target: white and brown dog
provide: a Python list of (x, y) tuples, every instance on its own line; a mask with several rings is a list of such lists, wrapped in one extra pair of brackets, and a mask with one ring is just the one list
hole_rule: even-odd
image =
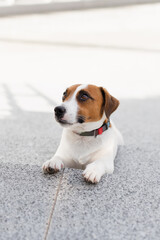
[(110, 115), (116, 110), (119, 105), (119, 101), (108, 93), (106, 89), (92, 85), (82, 85), (78, 84), (67, 88), (63, 95), (63, 103), (55, 108), (55, 118), (64, 128), (60, 144), (54, 156), (43, 164), (43, 169), (44, 173), (54, 173), (65, 167), (84, 169), (83, 174), (85, 180), (94, 183), (99, 182), (103, 174), (107, 173), (111, 174), (114, 170), (114, 159), (116, 155), (118, 145), (123, 145), (123, 139), (120, 133), (110, 120)]

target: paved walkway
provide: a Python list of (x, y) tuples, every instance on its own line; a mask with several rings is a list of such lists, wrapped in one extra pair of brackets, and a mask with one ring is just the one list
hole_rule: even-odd
[(62, 173), (55, 175), (44, 175), (41, 170), (40, 166), (45, 160), (50, 158), (55, 151), (59, 141), (61, 130), (53, 121), (50, 113), (17, 112), (16, 106), (12, 108), (13, 114), (11, 119), (0, 120), (0, 140), (1, 144), (0, 153), (0, 192), (1, 190), (0, 229), (1, 239), (44, 239), (44, 235), (49, 239), (143, 239), (159, 239), (160, 235), (160, 211), (159, 207), (160, 189), (159, 179), (160, 171), (159, 159), (160, 157), (159, 145), (160, 139), (160, 130), (159, 126), (160, 114), (159, 110), (160, 98), (145, 100), (125, 100), (121, 102), (121, 109), (115, 114), (114, 119), (124, 136), (126, 145), (120, 148), (115, 163), (115, 171), (113, 175), (105, 175), (99, 184), (93, 185), (85, 183), (80, 170), (67, 169)]
[[(136, 239), (160, 240), (160, 185), (159, 181), (160, 171), (160, 124), (160, 83), (160, 67), (159, 28), (160, 5), (152, 6), (89, 11), (85, 12), (63, 13), (55, 15), (26, 16), (19, 21), (19, 18), (0, 19), (0, 64), (1, 68), (0, 91), (0, 206), (0, 240), (40, 239), (55, 240), (95, 239), (124, 240)], [(115, 171), (113, 175), (105, 175), (100, 183), (96, 185), (87, 184), (83, 179), (81, 170), (66, 169), (56, 175), (44, 175), (41, 170), (42, 163), (50, 158), (57, 148), (60, 139), (62, 128), (53, 120), (53, 107), (60, 99), (62, 92), (66, 86), (78, 82), (92, 82), (96, 84), (105, 86), (114, 95), (120, 99), (121, 105), (112, 118), (124, 136), (125, 145), (119, 149), (115, 162)], [(63, 42), (64, 30), (64, 21), (69, 31), (67, 44)], [(144, 42), (141, 33), (144, 26), (144, 36), (149, 36), (152, 31), (152, 36)], [(79, 28), (79, 39), (76, 34), (75, 21)], [(83, 31), (82, 25), (85, 19), (89, 19)], [(118, 46), (115, 40), (115, 36), (119, 36)], [(114, 44), (109, 47), (109, 43), (113, 38)], [(28, 36), (29, 42), (21, 41)], [(50, 32), (52, 23), (56, 27)], [(112, 23), (112, 32), (110, 28), (108, 22)], [(106, 40), (108, 35), (109, 39), (103, 42), (103, 35)], [(135, 14), (137, 14), (137, 23), (135, 23)], [(135, 34), (135, 43), (131, 38)], [(149, 25), (150, 21), (157, 24)], [(101, 35), (97, 34), (100, 30), (101, 23)], [(13, 41), (16, 36), (19, 41)], [(40, 42), (33, 43), (39, 38)], [(35, 33), (38, 25), (40, 29)], [(126, 16), (128, 20), (125, 26)], [(121, 32), (119, 28), (119, 22), (121, 26)], [(47, 43), (51, 38), (51, 44)], [(116, 16), (120, 16), (119, 21)], [(42, 33), (46, 30), (46, 35)], [(8, 42), (3, 41), (8, 38)], [(98, 22), (96, 26), (96, 18)]]

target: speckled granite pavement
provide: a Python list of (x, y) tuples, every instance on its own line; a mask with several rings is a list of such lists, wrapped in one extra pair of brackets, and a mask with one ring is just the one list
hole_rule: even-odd
[(113, 116), (114, 121), (123, 134), (125, 142), (125, 146), (121, 147), (118, 152), (115, 162), (115, 170), (113, 175), (105, 175), (99, 184), (93, 185), (85, 183), (80, 170), (68, 169), (55, 175), (44, 175), (41, 170), (41, 165), (45, 160), (50, 158), (57, 148), (61, 133), (61, 129), (53, 120), (52, 113), (31, 113), (20, 110), (13, 105), (13, 111), (10, 118), (0, 119), (0, 140), (1, 144), (0, 151), (0, 237), (1, 240), (15, 239), (30, 239), (34, 240), (45, 239), (51, 240), (82, 239), (116, 239), (120, 240), (131, 239), (160, 239), (160, 128), (159, 124), (160, 120), (160, 113), (159, 108), (160, 102), (159, 98), (144, 100), (122, 100), (120, 109)]

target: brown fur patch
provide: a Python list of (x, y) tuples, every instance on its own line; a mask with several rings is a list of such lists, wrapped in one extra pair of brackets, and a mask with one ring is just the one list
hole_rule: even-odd
[(77, 88), (78, 87), (82, 84), (75, 84), (77, 85), (72, 85), (72, 86), (66, 89), (66, 96), (63, 96), (62, 100), (64, 101), (62, 102), (69, 100), (69, 97), (70, 99)]
[[(117, 108), (119, 104), (119, 102), (117, 99), (110, 95), (108, 91), (104, 88), (95, 86), (96, 85), (88, 85), (86, 89), (82, 89), (77, 93), (76, 98), (79, 106), (78, 117), (82, 118), (86, 122), (90, 122), (99, 121), (102, 117), (105, 110), (106, 117), (105, 121), (107, 122), (109, 117)], [(63, 102), (69, 100), (72, 96), (76, 90), (81, 84), (77, 84), (70, 87), (66, 90), (66, 94), (63, 97)], [(84, 90), (87, 94), (88, 92), (89, 98), (85, 101), (81, 101), (79, 97), (80, 93), (83, 92)]]
[[(94, 99), (90, 99), (90, 98), (86, 101), (78, 101), (79, 109), (78, 116), (82, 116), (85, 118), (85, 122), (90, 122), (97, 121), (101, 119), (103, 114), (102, 108), (103, 102), (103, 97), (100, 88), (96, 86), (92, 85), (88, 85), (87, 88), (83, 89), (84, 90), (89, 93), (89, 95)], [(79, 91), (77, 94), (77, 98), (78, 100)]]
[(105, 110), (106, 118), (106, 122), (107, 122), (111, 114), (116, 110), (119, 105), (119, 102), (115, 97), (111, 96), (107, 90), (101, 87), (98, 87), (94, 85), (88, 85), (86, 89), (84, 89), (80, 90), (80, 91), (84, 90), (85, 91), (90, 95), (92, 99), (89, 98), (87, 101), (79, 101), (78, 98), (79, 92), (77, 94), (77, 99), (79, 107), (79, 109), (78, 116), (83, 117), (84, 117), (86, 123), (87, 122), (99, 121), (102, 117)]

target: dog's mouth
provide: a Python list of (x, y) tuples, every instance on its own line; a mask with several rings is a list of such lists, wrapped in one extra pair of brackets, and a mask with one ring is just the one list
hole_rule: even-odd
[(68, 122), (65, 120), (64, 119), (55, 117), (56, 121), (62, 125), (73, 125), (73, 124)]
[(80, 123), (81, 124), (85, 122), (85, 117), (83, 116), (79, 116), (77, 117), (77, 121), (73, 123), (71, 123), (64, 119), (64, 117), (57, 117), (55, 114), (55, 117), (56, 121), (62, 125), (63, 126), (68, 126), (66, 125), (70, 126), (73, 125), (77, 123)]

